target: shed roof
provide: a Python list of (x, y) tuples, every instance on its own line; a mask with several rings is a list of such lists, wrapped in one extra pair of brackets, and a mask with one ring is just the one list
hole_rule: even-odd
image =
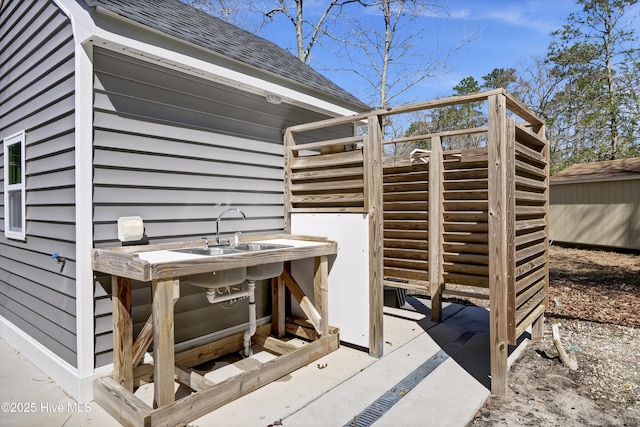
[(259, 69), (288, 79), (300, 84), (330, 95), (364, 110), (369, 108), (366, 104), (313, 69), (276, 44), (226, 22), (205, 12), (177, 0), (137, 0), (133, 1), (113, 0), (82, 0), (90, 7), (100, 7), (122, 17), (235, 60)]
[(589, 163), (575, 164), (550, 177), (550, 184), (564, 184), (578, 182), (583, 182), (606, 181), (628, 179), (640, 179), (640, 157), (630, 158), (607, 161)]

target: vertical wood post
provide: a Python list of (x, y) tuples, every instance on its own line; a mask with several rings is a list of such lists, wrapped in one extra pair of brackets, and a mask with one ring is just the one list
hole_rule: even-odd
[(491, 388), (492, 393), (503, 396), (506, 392), (507, 382), (508, 331), (507, 294), (510, 280), (513, 280), (513, 272), (510, 268), (509, 261), (510, 257), (509, 252), (515, 251), (514, 242), (514, 226), (509, 227), (509, 216), (516, 214), (510, 206), (514, 202), (512, 193), (510, 196), (507, 161), (507, 133), (506, 98), (502, 93), (488, 97), (488, 120), (489, 124), (488, 139), (488, 198), (489, 256), (490, 332)]
[(382, 130), (379, 116), (369, 116), (368, 121), (368, 137), (364, 149), (364, 174), (365, 208), (368, 213), (369, 223), (369, 354), (374, 357), (381, 357), (383, 353), (383, 231), (383, 196), (382, 177), (383, 173), (382, 156)]
[(286, 326), (285, 285), (283, 280), (280, 276), (272, 279), (272, 327), (273, 335), (279, 338), (284, 337), (286, 330)]
[(321, 316), (321, 335), (326, 336), (329, 331), (328, 312), (329, 314), (328, 305), (328, 261), (327, 256), (322, 256), (314, 258), (314, 304)]
[(442, 316), (442, 294), (444, 286), (443, 275), (443, 255), (442, 251), (443, 235), (443, 217), (442, 213), (443, 199), (443, 158), (441, 138), (438, 136), (431, 137), (431, 150), (429, 162), (428, 216), (428, 260), (429, 284), (431, 299), (431, 320), (439, 322)]
[(111, 275), (112, 287), (112, 305), (113, 327), (113, 377), (115, 381), (130, 392), (133, 392), (133, 324), (131, 314), (131, 306), (132, 302), (131, 289), (131, 279)]
[(154, 326), (153, 333), (154, 349), (153, 353), (154, 365), (154, 402), (159, 407), (175, 402), (174, 379), (174, 367), (175, 363), (174, 346), (174, 308), (173, 301), (175, 294), (175, 286), (179, 287), (179, 280), (170, 279), (152, 280), (152, 313)]
[(544, 333), (544, 314), (543, 314), (533, 321), (532, 326), (531, 341), (534, 342), (538, 342), (542, 340)]
[(507, 314), (507, 332), (508, 342), (513, 345), (517, 345), (516, 326), (516, 304), (515, 273), (516, 263), (515, 258), (516, 254), (515, 241), (515, 218), (516, 214), (515, 189), (515, 118), (511, 117), (506, 120), (506, 127), (504, 156), (505, 172), (505, 187), (506, 192), (505, 209), (505, 225), (507, 232), (506, 236), (507, 240), (506, 253), (506, 265)]
[[(546, 162), (544, 170), (545, 174), (545, 202), (544, 206), (545, 210), (545, 237), (544, 242), (545, 248), (544, 261), (545, 259), (544, 272), (545, 290), (546, 296), (543, 303), (546, 309), (549, 305), (549, 199), (550, 177), (550, 149), (549, 142), (546, 138), (546, 126), (542, 125), (538, 130), (538, 134), (546, 141), (542, 154)], [(539, 341), (543, 338), (544, 332), (544, 315), (542, 315), (532, 323), (532, 341)]]
[(292, 173), (291, 166), (293, 158), (293, 152), (289, 149), (295, 145), (295, 134), (287, 129), (284, 136), (284, 194), (285, 198), (284, 203), (284, 232), (290, 234), (291, 232), (291, 218), (292, 206), (290, 190), (291, 176)]

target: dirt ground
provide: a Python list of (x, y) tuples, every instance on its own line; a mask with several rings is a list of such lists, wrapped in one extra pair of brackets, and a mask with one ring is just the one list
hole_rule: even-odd
[[(640, 255), (566, 248), (552, 246), (550, 250), (550, 300), (545, 323), (545, 335), (542, 341), (530, 344), (520, 358), (509, 370), (509, 388), (505, 397), (492, 396), (468, 426), (640, 426)], [(551, 335), (552, 323), (558, 323), (562, 341), (569, 354), (577, 359), (578, 369), (574, 372), (561, 363)]]

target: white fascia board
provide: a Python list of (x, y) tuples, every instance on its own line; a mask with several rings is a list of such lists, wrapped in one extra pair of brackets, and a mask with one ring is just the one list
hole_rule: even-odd
[(81, 44), (95, 34), (96, 26), (88, 11), (84, 8), (80, 6), (76, 0), (54, 0), (54, 2), (63, 12), (70, 19), (73, 29), (74, 38), (76, 42)]
[[(233, 87), (240, 90), (264, 96), (270, 93), (278, 95), (282, 98), (282, 102), (298, 106), (332, 116), (350, 116), (361, 112), (349, 109), (296, 90), (246, 74), (164, 48), (146, 43), (108, 31), (97, 26), (95, 35), (91, 40), (93, 45), (116, 51), (148, 62), (160, 64), (178, 71)], [(102, 9), (102, 13), (112, 14)], [(162, 37), (171, 37), (163, 33)]]
[[(81, 379), (94, 375), (94, 362), (95, 358), (93, 274), (91, 266), (91, 250), (93, 246), (93, 229), (92, 184), (93, 180), (92, 161), (93, 137), (93, 69), (92, 46), (84, 44), (95, 32), (96, 27), (89, 13), (74, 0), (55, 0), (56, 4), (70, 19), (74, 36), (75, 62), (75, 145), (75, 185), (76, 273), (76, 326), (77, 376)], [(76, 391), (69, 394), (82, 395), (84, 391)]]

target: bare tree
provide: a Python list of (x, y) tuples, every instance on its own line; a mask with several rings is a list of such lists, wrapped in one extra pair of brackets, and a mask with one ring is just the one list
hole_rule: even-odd
[(272, 19), (277, 15), (283, 15), (293, 26), (295, 30), (296, 47), (298, 59), (308, 64), (311, 60), (310, 53), (312, 48), (318, 43), (320, 38), (331, 33), (328, 23), (335, 14), (340, 14), (344, 6), (355, 3), (362, 5), (362, 0), (332, 0), (320, 14), (318, 18), (313, 22), (305, 18), (305, 10), (303, 0), (293, 0), (293, 2), (285, 0), (278, 0), (276, 6), (264, 12), (265, 17)]
[(343, 40), (348, 47), (345, 52), (352, 64), (350, 70), (367, 83), (375, 94), (375, 104), (382, 108), (392, 105), (396, 100), (425, 79), (439, 75), (446, 71), (446, 63), (453, 55), (474, 38), (475, 34), (466, 34), (452, 44), (440, 44), (438, 34), (432, 34), (428, 43), (424, 43), (427, 33), (425, 27), (416, 22), (423, 16), (447, 16), (446, 6), (442, 3), (418, 0), (370, 0), (367, 4), (368, 12), (367, 19), (355, 19), (350, 22), (352, 30)]
[(187, 4), (208, 13), (236, 26), (252, 32), (258, 32), (264, 24), (264, 21), (259, 13), (254, 1), (246, 0), (182, 0)]
[(554, 173), (566, 167), (570, 164), (567, 156), (570, 152), (570, 144), (574, 139), (572, 135), (576, 129), (571, 124), (571, 120), (573, 108), (565, 103), (558, 94), (563, 90), (564, 80), (553, 71), (553, 67), (545, 57), (535, 57), (530, 61), (519, 66), (520, 70), (515, 83), (516, 90), (521, 100), (538, 115), (545, 120), (547, 137), (550, 143), (551, 165), (551, 172)]

